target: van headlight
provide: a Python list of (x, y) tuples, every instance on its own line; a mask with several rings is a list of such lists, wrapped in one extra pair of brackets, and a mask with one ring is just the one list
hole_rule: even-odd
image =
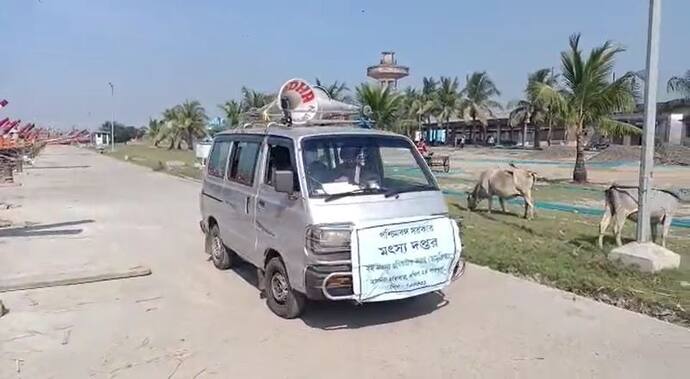
[(306, 247), (315, 254), (327, 254), (332, 253), (345, 252), (350, 250), (350, 244), (352, 229), (352, 224), (324, 224), (322, 225), (311, 225), (307, 227), (306, 234)]

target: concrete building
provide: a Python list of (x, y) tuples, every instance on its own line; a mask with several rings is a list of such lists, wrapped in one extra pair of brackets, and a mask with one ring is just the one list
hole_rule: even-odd
[[(677, 99), (657, 104), (657, 119), (656, 138), (658, 143), (672, 145), (681, 145), (690, 146), (690, 99)], [(476, 122), (457, 119), (451, 121), (446, 125), (440, 126), (435, 122), (423, 125), (424, 137), (432, 143), (441, 144), (451, 144), (454, 137), (465, 136), (467, 143), (480, 143), (480, 134), (481, 126)], [(522, 126), (510, 127), (508, 117), (499, 117), (488, 120), (487, 137), (492, 136), (503, 144), (508, 145), (520, 144), (522, 140)], [(644, 115), (640, 104), (635, 112), (615, 114), (614, 119), (632, 124), (642, 128), (644, 121)], [(574, 136), (567, 136), (565, 128), (553, 126), (551, 140), (553, 144), (574, 143)], [(641, 145), (641, 136), (612, 137), (610, 143), (625, 145)], [(527, 146), (533, 145), (535, 125), (529, 124), (526, 129), (525, 141)], [(540, 130), (540, 139), (542, 146), (548, 139), (548, 129), (543, 127)], [(601, 138), (595, 133), (588, 133), (587, 138), (591, 140)], [(449, 135), (445, 137), (448, 130)]]
[(409, 75), (409, 67), (398, 65), (395, 57), (395, 53), (391, 51), (384, 51), (378, 65), (371, 66), (367, 68), (367, 76), (376, 80), (377, 80), (382, 87), (391, 87), (395, 89), (399, 80)]
[(96, 147), (100, 147), (107, 146), (110, 144), (110, 132), (102, 131), (96, 131), (92, 133), (92, 142)]

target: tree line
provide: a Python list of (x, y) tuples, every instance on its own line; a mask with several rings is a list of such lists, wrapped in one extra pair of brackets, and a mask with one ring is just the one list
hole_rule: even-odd
[[(450, 141), (455, 141), (454, 129), (450, 129), (450, 121), (457, 119), (467, 120), (469, 140), (486, 140), (489, 119), (496, 117), (498, 111), (508, 111), (508, 127), (521, 127), (524, 147), (527, 125), (534, 125), (534, 146), (538, 148), (542, 130), (546, 130), (546, 140), (550, 146), (553, 127), (565, 128), (567, 136), (574, 137), (576, 145), (576, 163), (572, 179), (583, 183), (587, 178), (584, 160), (585, 135), (590, 131), (606, 136), (640, 134), (639, 128), (612, 118), (613, 113), (631, 111), (640, 99), (640, 73), (629, 72), (615, 79), (614, 74), (615, 58), (625, 50), (609, 40), (586, 54), (581, 50), (579, 33), (570, 37), (567, 49), (561, 52), (560, 69), (542, 68), (528, 75), (523, 98), (503, 105), (496, 99), (502, 94), (486, 71), (478, 71), (466, 76), (463, 87), (457, 77), (424, 77), (420, 88), (408, 87), (402, 91), (369, 83), (361, 83), (352, 92), (345, 82), (324, 83), (317, 77), (315, 83), (322, 88), (335, 100), (367, 106), (372, 110), (369, 117), (378, 128), (405, 134), (410, 136), (424, 124), (437, 123), (438, 128), (445, 129)], [(198, 101), (188, 101), (163, 111), (161, 119), (150, 119), (148, 133), (156, 147), (164, 142), (169, 149), (185, 147), (192, 150), (194, 141), (220, 130), (239, 127), (248, 111), (263, 107), (275, 99), (276, 95), (242, 87), (240, 100), (229, 100), (218, 106), (224, 117), (224, 123), (211, 131), (207, 130), (208, 118), (205, 110)], [(666, 85), (668, 91), (690, 98), (690, 69), (682, 76), (673, 76)]]

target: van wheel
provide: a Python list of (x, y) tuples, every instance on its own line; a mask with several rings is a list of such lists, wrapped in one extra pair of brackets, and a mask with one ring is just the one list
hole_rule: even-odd
[(290, 285), (286, 269), (280, 258), (274, 257), (267, 264), (264, 277), (264, 287), (266, 292), (267, 304), (270, 309), (277, 315), (283, 318), (290, 319), (298, 317), (304, 310), (306, 303), (306, 299), (304, 295), (292, 289)]
[(233, 262), (233, 253), (228, 250), (220, 237), (219, 229), (217, 225), (213, 225), (210, 229), (206, 236), (206, 252), (210, 255), (215, 267), (221, 270), (225, 270), (231, 267)]

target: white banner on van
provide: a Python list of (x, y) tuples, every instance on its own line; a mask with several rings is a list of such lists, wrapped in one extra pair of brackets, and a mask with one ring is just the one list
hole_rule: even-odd
[(358, 300), (364, 302), (382, 301), (400, 299), (438, 290), (450, 283), (454, 267), (458, 261), (461, 249), (456, 222), (446, 217), (411, 220), (404, 219), (384, 225), (357, 225), (352, 236), (353, 291)]

